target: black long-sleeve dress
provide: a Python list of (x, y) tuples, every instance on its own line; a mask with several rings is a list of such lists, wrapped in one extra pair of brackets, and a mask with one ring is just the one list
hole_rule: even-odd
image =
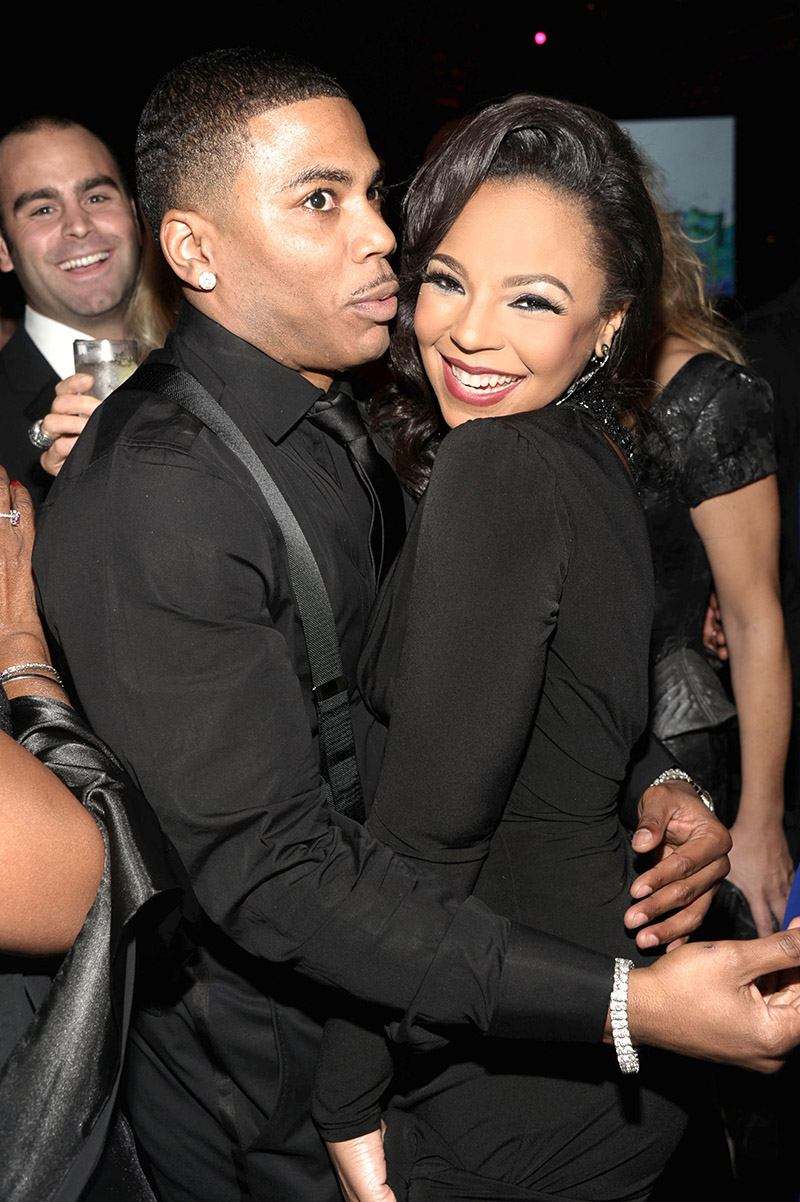
[[(428, 864), (459, 893), (471, 891), (499, 911), (585, 946), (642, 961), (623, 923), (633, 873), (629, 843), (618, 819), (617, 798), (632, 746), (646, 723), (648, 704), (648, 649), (653, 602), (649, 543), (634, 483), (597, 424), (585, 414), (553, 405), (533, 413), (472, 421), (447, 434), (401, 558), (376, 610), (362, 661), (362, 687), (374, 711), (391, 722), (385, 763), (369, 827), (397, 850)], [(645, 1197), (681, 1135), (685, 1115), (656, 1054), (646, 1053), (640, 1078), (621, 1080), (612, 1050), (604, 1046), (516, 1045), (456, 1038), (440, 1050), (399, 1065), (386, 1126), (390, 1181), (399, 1198), (632, 1199)], [(369, 1128), (386, 1084), (386, 1044), (344, 1022), (330, 1024), (318, 1073), (315, 1115), (327, 1139), (342, 1139)]]

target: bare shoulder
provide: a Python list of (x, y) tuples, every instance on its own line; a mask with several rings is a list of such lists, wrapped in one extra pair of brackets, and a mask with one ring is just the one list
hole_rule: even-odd
[(667, 334), (658, 346), (651, 367), (652, 375), (660, 388), (664, 388), (681, 369), (694, 357), (705, 352), (701, 346), (685, 338), (675, 335)]

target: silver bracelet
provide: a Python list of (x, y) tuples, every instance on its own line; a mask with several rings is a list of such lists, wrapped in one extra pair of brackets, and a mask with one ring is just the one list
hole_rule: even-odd
[(660, 785), (672, 780), (682, 780), (688, 783), (694, 790), (699, 798), (712, 814), (716, 812), (711, 795), (694, 781), (688, 773), (676, 766), (668, 769), (661, 773), (652, 783), (650, 787)]
[(55, 668), (51, 664), (29, 662), (12, 666), (0, 671), (0, 686), (15, 679), (29, 675), (32, 671), (43, 672), (51, 676), (55, 683), (63, 688), (63, 681)]
[(613, 982), (609, 1006), (612, 1038), (620, 1070), (625, 1075), (639, 1072), (639, 1061), (638, 1054), (631, 1041), (628, 1023), (628, 980), (633, 961), (629, 959), (616, 958)]

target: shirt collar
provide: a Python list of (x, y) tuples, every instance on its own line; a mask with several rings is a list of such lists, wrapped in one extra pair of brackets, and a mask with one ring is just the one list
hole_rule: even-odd
[(186, 302), (182, 308), (175, 333), (189, 351), (207, 365), (250, 413), (273, 442), (278, 442), (303, 419), (324, 392), (296, 371), (281, 364), (211, 319)]
[(73, 347), (73, 341), (77, 339), (91, 339), (92, 336), (39, 313), (26, 305), (24, 316), (24, 326), (27, 334), (61, 380), (75, 373)]

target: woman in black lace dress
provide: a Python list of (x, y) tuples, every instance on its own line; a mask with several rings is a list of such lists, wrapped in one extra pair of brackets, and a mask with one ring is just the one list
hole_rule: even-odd
[[(655, 733), (673, 750), (679, 763), (709, 787), (733, 837), (730, 881), (741, 889), (749, 903), (758, 934), (768, 934), (781, 921), (792, 878), (792, 863), (783, 829), (783, 782), (791, 716), (790, 670), (780, 601), (778, 567), (779, 509), (772, 438), (772, 396), (767, 382), (746, 370), (734, 338), (714, 313), (704, 293), (701, 264), (678, 226), (676, 214), (660, 213), (666, 256), (648, 369), (658, 388), (650, 409), (658, 423), (649, 460), (642, 473), (642, 496), (652, 545), (656, 591), (653, 637)], [(701, 642), (703, 617), (711, 587), (716, 589), (728, 646), (735, 710), (717, 681)], [(737, 712), (741, 757), (741, 797), (726, 797), (731, 721)]]
[[(392, 352), (398, 381), (377, 415), (407, 486), (424, 497), (393, 575), (378, 603), (362, 661), (361, 684), (372, 710), (391, 724), (386, 759), (369, 827), (384, 840), (508, 916), (613, 955), (644, 961), (624, 920), (632, 877), (631, 849), (618, 819), (618, 794), (633, 744), (646, 724), (652, 591), (649, 544), (634, 480), (633, 437), (617, 419), (624, 410), (635, 417), (638, 367), (646, 346), (662, 256), (657, 221), (632, 145), (613, 123), (588, 109), (524, 95), (486, 109), (424, 166), (408, 194), (400, 314)], [(390, 1183), (398, 1199), (644, 1199), (684, 1130), (690, 1072), (648, 1054), (642, 1076), (621, 1079), (612, 1048), (515, 1045), (459, 1038), (411, 1064), (399, 1057), (385, 1134)], [(393, 1066), (382, 1036), (342, 1022), (330, 1024), (318, 1075), (317, 1118), (328, 1140), (344, 1140), (375, 1127)]]

